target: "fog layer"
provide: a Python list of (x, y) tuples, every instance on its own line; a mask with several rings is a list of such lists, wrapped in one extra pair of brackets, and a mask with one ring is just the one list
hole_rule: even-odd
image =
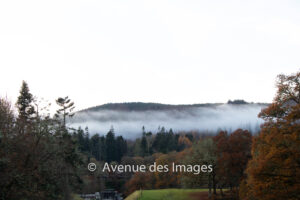
[(194, 107), (181, 110), (151, 111), (114, 111), (110, 110), (92, 111), (80, 112), (71, 120), (71, 126), (75, 128), (88, 126), (91, 135), (97, 133), (102, 134), (106, 134), (113, 125), (116, 135), (121, 135), (127, 138), (134, 138), (141, 135), (142, 127), (145, 126), (146, 130), (149, 131), (155, 132), (162, 126), (168, 129), (172, 128), (174, 132), (181, 131), (197, 131), (210, 133), (211, 132), (215, 132), (220, 129), (232, 131), (238, 128), (243, 128), (254, 132), (258, 130), (262, 120), (257, 117), (258, 114), (265, 105), (255, 104), (235, 105), (229, 104), (222, 104), (222, 105), (203, 107)]

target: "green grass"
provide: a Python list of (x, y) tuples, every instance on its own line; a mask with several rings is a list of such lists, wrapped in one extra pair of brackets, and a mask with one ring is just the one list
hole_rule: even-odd
[(75, 194), (73, 194), (73, 200), (83, 200), (79, 195)]
[(209, 191), (206, 189), (162, 189), (158, 190), (143, 190), (141, 195), (140, 192), (141, 191), (136, 191), (126, 198), (125, 200), (185, 200), (189, 199), (189, 194), (196, 192), (198, 192)]

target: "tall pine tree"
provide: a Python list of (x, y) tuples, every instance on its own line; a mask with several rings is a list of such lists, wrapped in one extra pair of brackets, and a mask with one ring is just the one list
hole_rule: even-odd
[(115, 139), (115, 135), (113, 127), (109, 130), (109, 131), (106, 136), (106, 158), (107, 162), (115, 161), (116, 160), (116, 156)]
[(30, 93), (28, 85), (24, 80), (22, 83), (22, 85), (20, 90), (20, 94), (18, 98), (16, 104), (17, 109), (18, 107), (18, 115), (17, 124), (20, 132), (23, 133), (25, 132), (25, 129), (28, 124), (28, 122), (32, 119), (35, 112), (33, 104), (33, 95)]

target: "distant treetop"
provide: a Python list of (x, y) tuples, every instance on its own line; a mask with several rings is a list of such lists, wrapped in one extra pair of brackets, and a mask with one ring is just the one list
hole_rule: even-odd
[(228, 100), (227, 104), (248, 104), (248, 102), (245, 102), (247, 101), (240, 99), (236, 99), (238, 100), (232, 100), (234, 101)]

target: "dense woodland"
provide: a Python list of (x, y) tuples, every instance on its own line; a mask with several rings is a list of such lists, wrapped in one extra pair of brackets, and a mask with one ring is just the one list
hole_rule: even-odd
[[(90, 134), (88, 128), (70, 128), (67, 122), (74, 114), (74, 103), (67, 97), (60, 97), (56, 101), (59, 108), (53, 117), (48, 112), (49, 105), (42, 103), (30, 93), (27, 83), (23, 82), (18, 99), (15, 105), (4, 98), (0, 98), (0, 199), (26, 199), (30, 200), (39, 199), (72, 199), (73, 194), (96, 192), (106, 188), (113, 188), (127, 195), (136, 190), (162, 188), (209, 188), (209, 196), (221, 198), (230, 191), (231, 198), (255, 200), (266, 199), (300, 199), (300, 126), (299, 122), (300, 114), (300, 72), (290, 75), (279, 75), (277, 81), (277, 94), (272, 103), (258, 115), (265, 121), (259, 133), (252, 133), (247, 130), (240, 129), (230, 132), (221, 130), (214, 134), (203, 134), (196, 132), (174, 132), (161, 127), (155, 132), (149, 132), (145, 127), (141, 127), (140, 137), (133, 140), (127, 140), (115, 132), (113, 127), (104, 135)], [(208, 164), (213, 165), (213, 172), (201, 174), (171, 172), (159, 173), (105, 173), (100, 170), (89, 172), (86, 165), (90, 162), (96, 162), (99, 169), (106, 162), (114, 164), (149, 165), (155, 163), (170, 166), (172, 162), (189, 165)], [(243, 100), (227, 102), (235, 104), (245, 104)]]

